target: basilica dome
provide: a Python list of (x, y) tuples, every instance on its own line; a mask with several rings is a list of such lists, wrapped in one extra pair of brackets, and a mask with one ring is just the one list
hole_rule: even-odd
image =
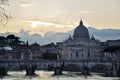
[(73, 37), (75, 40), (79, 40), (82, 41), (80, 40), (85, 41), (89, 39), (89, 33), (87, 28), (83, 25), (83, 21), (81, 20), (79, 25), (75, 28)]

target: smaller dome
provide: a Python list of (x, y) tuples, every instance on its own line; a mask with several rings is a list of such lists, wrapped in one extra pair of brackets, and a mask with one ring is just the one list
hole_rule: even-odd
[(68, 40), (72, 40), (71, 34), (70, 36), (69, 34)]
[(92, 34), (91, 40), (95, 40), (95, 38)]

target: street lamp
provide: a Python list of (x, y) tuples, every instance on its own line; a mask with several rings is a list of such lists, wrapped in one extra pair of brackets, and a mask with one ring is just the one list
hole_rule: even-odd
[(57, 65), (55, 67), (54, 71), (54, 75), (61, 75), (62, 73), (62, 68), (60, 64), (59, 59), (59, 57), (60, 59), (59, 54), (57, 54)]
[(116, 60), (114, 59), (112, 59), (112, 73), (114, 74), (112, 74), (115, 78), (117, 76), (116, 69), (116, 62), (115, 64)]

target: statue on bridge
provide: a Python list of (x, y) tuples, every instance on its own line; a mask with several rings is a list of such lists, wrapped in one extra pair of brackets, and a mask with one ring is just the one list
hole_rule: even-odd
[(35, 64), (25, 64), (27, 65), (22, 65), (21, 68), (21, 70), (25, 70), (26, 72), (26, 76), (35, 76), (36, 74), (35, 75), (35, 70), (37, 67), (37, 65)]
[(58, 66), (54, 68), (54, 75), (62, 75), (62, 68)]

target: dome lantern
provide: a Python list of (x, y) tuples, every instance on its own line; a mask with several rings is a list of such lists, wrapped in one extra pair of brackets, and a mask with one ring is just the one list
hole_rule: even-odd
[(79, 25), (83, 26), (83, 23), (82, 18), (79, 24)]

